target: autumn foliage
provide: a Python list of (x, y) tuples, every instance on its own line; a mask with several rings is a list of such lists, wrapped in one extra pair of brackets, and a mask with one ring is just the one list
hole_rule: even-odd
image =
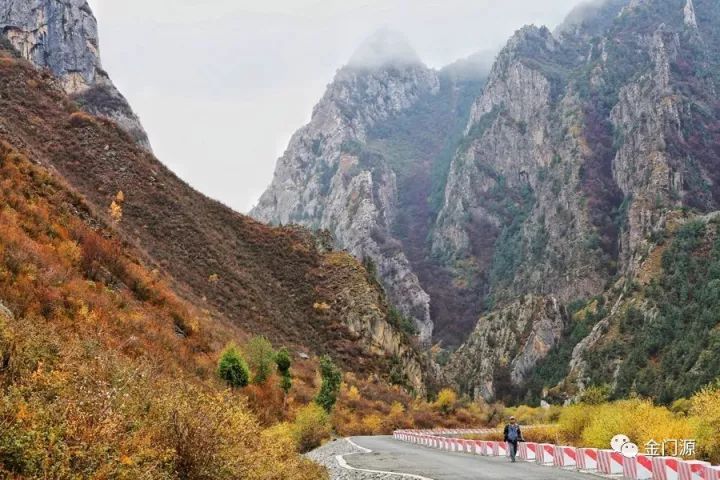
[(295, 444), (266, 432), (255, 414), (248, 394), (231, 391), (213, 374), (225, 338), (242, 338), (238, 332), (223, 326), (174, 295), (162, 272), (147, 269), (129, 247), (115, 240), (102, 214), (96, 214), (64, 185), (5, 143), (0, 146), (0, 373), (0, 478), (68, 478), (307, 479), (326, 478), (324, 470), (298, 456)]
[(460, 399), (455, 392), (448, 389), (433, 401), (412, 397), (403, 388), (390, 386), (374, 378), (362, 378), (352, 374), (346, 374), (344, 383), (341, 388), (339, 398), (332, 415), (333, 425), (337, 433), (344, 436), (357, 435), (388, 434), (397, 429), (463, 428), (493, 426), (500, 421), (503, 408), (499, 405), (489, 405), (481, 401), (471, 401), (466, 398)]

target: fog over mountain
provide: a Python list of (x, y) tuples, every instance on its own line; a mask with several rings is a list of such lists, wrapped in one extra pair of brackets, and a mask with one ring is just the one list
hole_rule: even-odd
[(422, 62), (420, 58), (410, 44), (407, 38), (403, 34), (389, 29), (383, 28), (365, 40), (352, 56), (348, 64), (353, 67), (374, 69), (382, 67), (389, 64), (396, 65), (413, 64)]
[(512, 0), (504, 2), (489, 0), (454, 0), (441, 3), (428, 0), (343, 1), (315, 0), (265, 2), (218, 0), (201, 2), (190, 0), (123, 1), (89, 0), (102, 27), (100, 42), (104, 65), (139, 115), (159, 158), (182, 177), (203, 192), (239, 210), (248, 211), (271, 180), (275, 163), (286, 147), (291, 133), (308, 121), (313, 106), (340, 66), (345, 65), (364, 40), (383, 27), (405, 35), (409, 44), (427, 66), (438, 68), (479, 51), (496, 51), (519, 26), (529, 23), (557, 26), (578, 1), (574, 0)]

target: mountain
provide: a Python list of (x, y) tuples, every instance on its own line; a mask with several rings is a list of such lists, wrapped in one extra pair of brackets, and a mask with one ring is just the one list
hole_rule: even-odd
[(445, 278), (433, 266), (428, 257), (427, 240), (436, 210), (441, 200), (443, 184), (456, 144), (460, 138), (469, 106), (482, 86), (483, 70), (482, 62), (469, 60), (442, 71), (426, 68), (400, 35), (381, 30), (360, 47), (347, 66), (340, 69), (313, 113), (311, 121), (294, 135), (285, 153), (278, 162), (273, 182), (250, 214), (257, 219), (275, 224), (294, 223), (331, 232), (339, 246), (374, 266), (391, 300), (403, 316), (413, 320), (421, 341), (430, 341), (433, 331), (450, 315), (431, 310), (431, 294), (438, 292), (437, 297), (447, 296)]
[[(647, 345), (645, 322), (658, 321), (658, 305), (643, 298), (650, 293), (634, 287), (653, 253), (656, 263), (665, 238), (676, 245), (668, 224), (718, 209), (716, 154), (718, 147), (717, 65), (714, 61), (718, 8), (714, 2), (650, 0), (630, 3), (618, 11), (616, 2), (607, 4), (612, 15), (602, 8), (556, 38), (544, 29), (529, 27), (519, 31), (499, 56), (482, 97), (475, 102), (468, 126), (469, 149), (459, 152), (451, 168), (443, 207), (433, 241), (434, 248), (453, 262), (470, 259), (480, 266), (478, 280), (488, 282), (492, 304), (518, 310), (521, 296), (534, 293), (579, 310), (572, 316), (555, 314), (556, 320), (542, 327), (543, 315), (536, 316), (536, 325), (544, 329), (541, 343), (531, 337), (510, 342), (502, 359), (483, 367), (470, 379), (465, 372), (490, 339), (482, 321), (451, 361), (450, 369), (469, 392), (491, 398), (495, 384), (504, 385), (503, 395), (539, 396), (555, 386), (554, 394), (565, 397), (588, 385), (607, 383), (619, 397), (633, 391), (667, 401), (689, 394), (714, 376), (705, 364), (716, 355), (708, 345), (687, 351), (684, 361), (701, 372), (693, 383), (667, 378), (671, 352), (677, 352), (679, 337), (667, 336), (657, 344)], [(638, 302), (642, 305), (639, 326), (626, 326), (620, 335), (611, 334), (618, 318)], [(697, 325), (699, 319), (688, 316), (674, 328), (699, 329), (708, 336), (711, 324)], [(653, 286), (670, 273), (664, 265), (653, 272)], [(548, 360), (523, 373), (519, 366), (546, 356)], [(479, 241), (495, 245), (490, 251), (476, 248)], [(581, 300), (597, 296), (588, 312)], [(651, 357), (663, 367), (646, 364)], [(461, 222), (469, 212), (471, 221)]]
[[(545, 27), (527, 26), (518, 30), (497, 56), (490, 72), (461, 83), (450, 67), (437, 72), (424, 68), (413, 55), (410, 64), (382, 61), (366, 69), (342, 68), (307, 125), (295, 136), (277, 166), (275, 179), (252, 214), (265, 221), (329, 229), (340, 246), (378, 265), (378, 274), (391, 299), (420, 326), (421, 335), (457, 347), (444, 369), (449, 379), (470, 396), (511, 401), (568, 400), (590, 385), (607, 384), (615, 397), (638, 393), (667, 401), (687, 395), (714, 377), (716, 322), (700, 312), (700, 305), (710, 308), (712, 301), (692, 289), (716, 279), (714, 265), (715, 210), (719, 209), (718, 164), (720, 150), (718, 88), (720, 77), (720, 5), (710, 0), (608, 0), (580, 5), (554, 33)], [(673, 362), (680, 354), (691, 375), (683, 377)], [(702, 340), (691, 347), (678, 331), (691, 332)], [(336, 112), (327, 131), (326, 111)], [(334, 139), (334, 147), (324, 149), (326, 138)]]
[(119, 125), (139, 144), (147, 150), (151, 149), (147, 135), (135, 113), (101, 66), (97, 22), (86, 0), (25, 0), (27, 1), (0, 1), (0, 31), (22, 56), (39, 67), (49, 69), (57, 78), (65, 92), (90, 113), (112, 120)]
[[(298, 227), (271, 228), (237, 213), (193, 190), (168, 170), (151, 153), (135, 143), (115, 121), (89, 115), (69, 99), (50, 71), (38, 69), (5, 53), (0, 80), (0, 138), (65, 181), (82, 196), (95, 213), (111, 223), (109, 208), (118, 208), (117, 197), (122, 192), (121, 218), (114, 221), (119, 238), (140, 252), (149, 269), (164, 273), (173, 280), (173, 287), (186, 300), (217, 315), (217, 321), (229, 323), (247, 334), (265, 335), (276, 344), (285, 344), (310, 355), (330, 354), (346, 371), (392, 379), (419, 393), (425, 392), (428, 369), (423, 366), (424, 360), (406, 334), (402, 332), (381, 288), (360, 263), (344, 252), (333, 250), (326, 240)], [(186, 334), (186, 326), (180, 320), (176, 326), (180, 335)]]

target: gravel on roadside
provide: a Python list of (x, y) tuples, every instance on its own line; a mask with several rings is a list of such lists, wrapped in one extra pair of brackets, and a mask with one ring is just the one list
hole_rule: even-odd
[(350, 443), (345, 439), (336, 439), (306, 454), (306, 457), (328, 468), (331, 480), (407, 480), (407, 477), (400, 475), (390, 474), (372, 473), (346, 469), (340, 466), (336, 457), (338, 455), (346, 455), (356, 453), (362, 453), (362, 451)]

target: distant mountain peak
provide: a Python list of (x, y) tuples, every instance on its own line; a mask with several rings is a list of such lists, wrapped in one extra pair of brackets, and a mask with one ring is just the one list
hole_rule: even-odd
[(350, 59), (348, 66), (358, 68), (380, 69), (390, 66), (422, 65), (422, 61), (404, 34), (388, 29), (384, 28), (377, 31), (365, 40), (355, 52)]

